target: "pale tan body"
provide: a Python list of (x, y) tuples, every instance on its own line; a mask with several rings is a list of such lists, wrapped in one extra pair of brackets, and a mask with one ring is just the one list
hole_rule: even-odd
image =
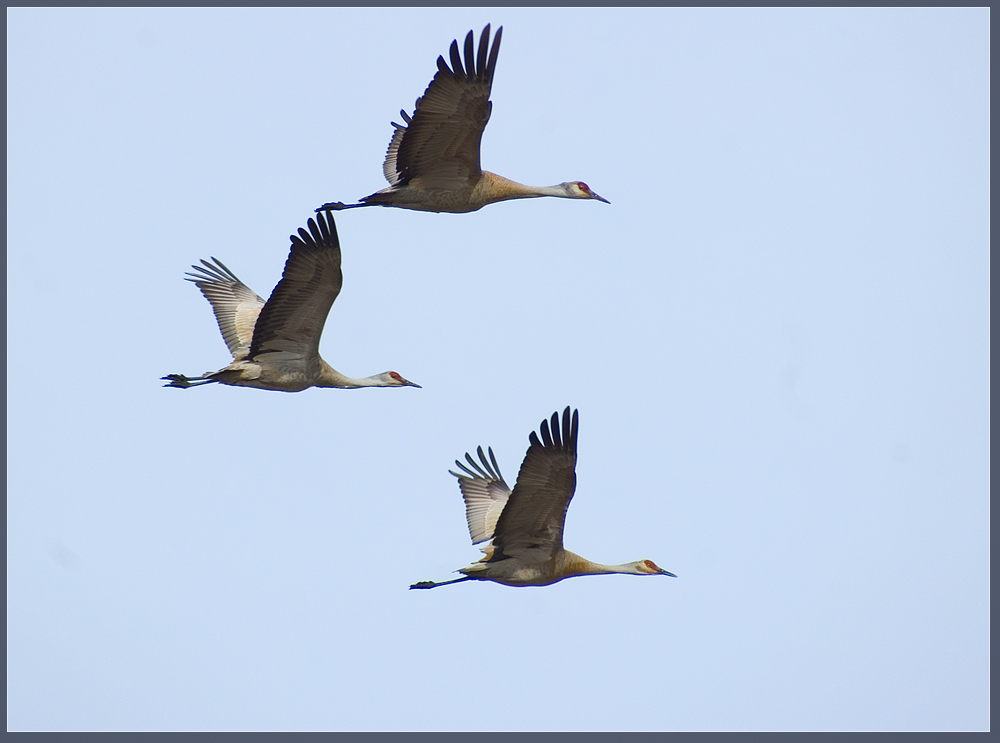
[(419, 386), (391, 371), (357, 380), (341, 374), (320, 357), (318, 347), (327, 316), (342, 287), (341, 251), (332, 215), (317, 215), (318, 222), (309, 219), (309, 232), (303, 229), (291, 237), (292, 247), (281, 279), (266, 302), (242, 282), (217, 259), (193, 267), (198, 272), (188, 274), (211, 304), (221, 332), (233, 357), (233, 362), (221, 370), (193, 378), (178, 374), (163, 377), (168, 386), (184, 388), (215, 382), (228, 385), (297, 393), (314, 386), (341, 388)]
[(501, 201), (548, 196), (567, 198), (593, 198), (606, 201), (592, 192), (585, 193), (580, 182), (565, 183), (549, 187), (526, 186), (488, 171), (482, 171), (474, 185), (467, 185), (454, 189), (432, 189), (425, 187), (423, 179), (413, 178), (406, 188), (390, 187), (364, 198), (362, 205), (378, 205), (393, 206), (422, 211), (456, 213), (466, 213), (476, 211), (486, 205)]
[(641, 571), (633, 568), (638, 563), (630, 563), (622, 565), (603, 565), (592, 562), (570, 551), (563, 549), (554, 553), (550, 559), (539, 564), (529, 565), (517, 560), (506, 560), (493, 564), (485, 562), (489, 557), (478, 563), (458, 571), (473, 579), (488, 580), (510, 586), (518, 587), (550, 585), (570, 577), (604, 574), (657, 574), (661, 572), (657, 570)]
[(664, 575), (677, 577), (647, 559), (615, 566), (595, 563), (565, 549), (562, 541), (566, 512), (575, 491), (575, 473), (578, 414), (565, 408), (560, 426), (558, 413), (552, 416), (551, 423), (543, 421), (540, 428), (541, 442), (533, 431), (529, 437), (530, 445), (523, 462), (513, 492), (504, 482), (490, 448), (488, 461), (480, 446), (478, 463), (467, 453), (466, 458), (472, 469), (456, 460), (456, 465), (467, 474), (451, 473), (458, 478), (465, 503), (470, 535), (474, 544), (492, 540), (483, 550), (485, 556), (480, 562), (459, 570), (465, 577), (438, 583), (427, 581), (414, 584), (410, 588), (430, 588), (468, 580), (486, 580), (517, 587), (549, 585), (570, 577), (603, 574)]
[(493, 108), (489, 98), (502, 32), (499, 28), (490, 50), (488, 24), (481, 35), (478, 57), (475, 53), (472, 31), (465, 38), (465, 68), (455, 40), (450, 49), (451, 69), (442, 57), (438, 57), (438, 71), (422, 97), (417, 100), (413, 116), (400, 111), (406, 126), (392, 122), (395, 128), (383, 166), (383, 173), (390, 186), (366, 197), (356, 204), (328, 203), (316, 210), (334, 210), (377, 205), (433, 212), (468, 213), (499, 201), (547, 196), (608, 201), (595, 193), (583, 182), (573, 181), (546, 187), (526, 186), (480, 168), (480, 141)]
[(207, 375), (213, 381), (228, 385), (289, 392), (302, 391), (311, 387), (351, 389), (372, 386), (420, 386), (415, 384), (394, 383), (380, 375), (366, 380), (386, 382), (376, 385), (348, 377), (338, 372), (321, 358), (300, 356), (291, 354), (259, 354), (254, 361), (243, 360), (235, 361), (223, 369)]

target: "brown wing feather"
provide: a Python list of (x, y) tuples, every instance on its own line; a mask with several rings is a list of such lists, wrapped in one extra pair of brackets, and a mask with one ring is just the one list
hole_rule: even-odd
[(515, 486), (496, 525), (493, 541), (494, 550), (489, 562), (512, 558), (530, 562), (545, 562), (557, 551), (562, 549), (562, 537), (566, 513), (575, 490), (576, 479), (575, 470), (577, 448), (578, 412), (567, 407), (563, 412), (561, 432), (558, 413), (554, 413), (551, 420), (551, 435), (548, 421), (543, 421), (540, 428), (541, 442), (533, 431), (529, 437), (530, 445), (520, 469)]
[(450, 49), (451, 69), (442, 57), (437, 58), (438, 71), (423, 95), (416, 103), (412, 118), (401, 111), (407, 127), (393, 122), (395, 129), (383, 168), (384, 174), (391, 185), (405, 185), (417, 178), (424, 190), (454, 190), (475, 185), (482, 173), (480, 163), (480, 146), (482, 135), (491, 113), (490, 93), (503, 29), (498, 29), (491, 48), (489, 42), (490, 28), (487, 24), (481, 35), (478, 58), (475, 54), (472, 30), (466, 37), (464, 68), (457, 41), (453, 41)]
[(291, 236), (292, 245), (281, 279), (262, 309), (257, 321), (249, 354), (251, 360), (259, 354), (278, 351), (289, 351), (305, 355), (317, 354), (321, 335), (328, 313), (342, 286), (341, 251), (333, 216), (320, 212), (315, 219), (308, 220), (309, 231), (299, 228), (299, 234)]

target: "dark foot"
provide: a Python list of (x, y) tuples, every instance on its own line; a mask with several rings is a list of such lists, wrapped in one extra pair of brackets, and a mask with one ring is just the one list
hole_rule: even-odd
[(327, 203), (320, 207), (315, 210), (316, 212), (325, 211), (332, 211), (345, 209), (350, 207), (342, 202), (330, 202), (332, 203)]
[(435, 587), (437, 584), (431, 581), (423, 581), (414, 584), (409, 587), (411, 589), (426, 589)]
[(163, 387), (189, 388), (193, 386), (191, 381), (186, 376), (179, 374), (171, 374), (160, 378), (170, 382)]

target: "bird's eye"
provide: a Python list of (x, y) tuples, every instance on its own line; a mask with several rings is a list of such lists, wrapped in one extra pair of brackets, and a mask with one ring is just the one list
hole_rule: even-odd
[(390, 376), (394, 379), (398, 381), (402, 381), (401, 377), (398, 373), (394, 372), (390, 372)]
[(585, 192), (589, 193), (591, 189), (589, 187), (586, 183), (582, 182), (578, 182), (578, 186)]
[(650, 560), (645, 560), (644, 563), (646, 566), (648, 568), (655, 571), (657, 571), (660, 569)]

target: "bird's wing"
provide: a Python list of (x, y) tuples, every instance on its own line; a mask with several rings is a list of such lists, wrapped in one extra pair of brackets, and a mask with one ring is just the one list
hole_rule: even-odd
[(416, 178), (424, 190), (453, 190), (474, 185), (481, 176), (480, 157), (480, 142), (491, 112), (490, 92), (502, 34), (502, 27), (498, 29), (491, 48), (489, 44), (490, 28), (489, 24), (483, 29), (477, 57), (474, 47), (473, 32), (469, 32), (465, 40), (465, 61), (464, 68), (456, 39), (450, 47), (451, 69), (442, 56), (437, 59), (438, 70), (422, 97), (417, 100), (412, 118), (401, 110), (405, 126), (392, 122), (395, 129), (383, 167), (384, 176), (392, 186), (405, 185)]
[(496, 523), (506, 504), (511, 491), (503, 478), (491, 448), (489, 450), (489, 462), (480, 446), (477, 450), (482, 465), (478, 463), (466, 452), (466, 459), (473, 469), (471, 469), (458, 460), (454, 462), (465, 474), (448, 471), (457, 478), (466, 506), (467, 521), (473, 545), (488, 540), (493, 536)]
[(265, 303), (263, 299), (243, 283), (219, 260), (213, 257), (211, 262), (201, 259), (202, 266), (193, 265), (194, 272), (187, 272), (188, 280), (194, 282), (202, 293), (211, 304), (222, 335), (234, 359), (245, 358), (253, 337), (254, 327), (261, 310)]
[(576, 479), (575, 470), (577, 448), (578, 412), (567, 407), (563, 413), (561, 428), (558, 413), (554, 413), (551, 420), (551, 434), (549, 421), (543, 421), (540, 428), (541, 442), (533, 431), (529, 437), (530, 445), (520, 469), (515, 486), (496, 525), (493, 541), (494, 552), (488, 561), (495, 561), (510, 558), (539, 563), (547, 561), (554, 553), (562, 549), (562, 537), (566, 513), (575, 490)]
[(281, 279), (262, 309), (257, 321), (249, 354), (251, 360), (264, 353), (288, 352), (302, 357), (318, 353), (319, 342), (328, 313), (342, 286), (341, 251), (333, 216), (320, 211), (315, 218), (308, 221), (308, 232), (300, 227), (297, 235), (291, 235), (291, 248)]

